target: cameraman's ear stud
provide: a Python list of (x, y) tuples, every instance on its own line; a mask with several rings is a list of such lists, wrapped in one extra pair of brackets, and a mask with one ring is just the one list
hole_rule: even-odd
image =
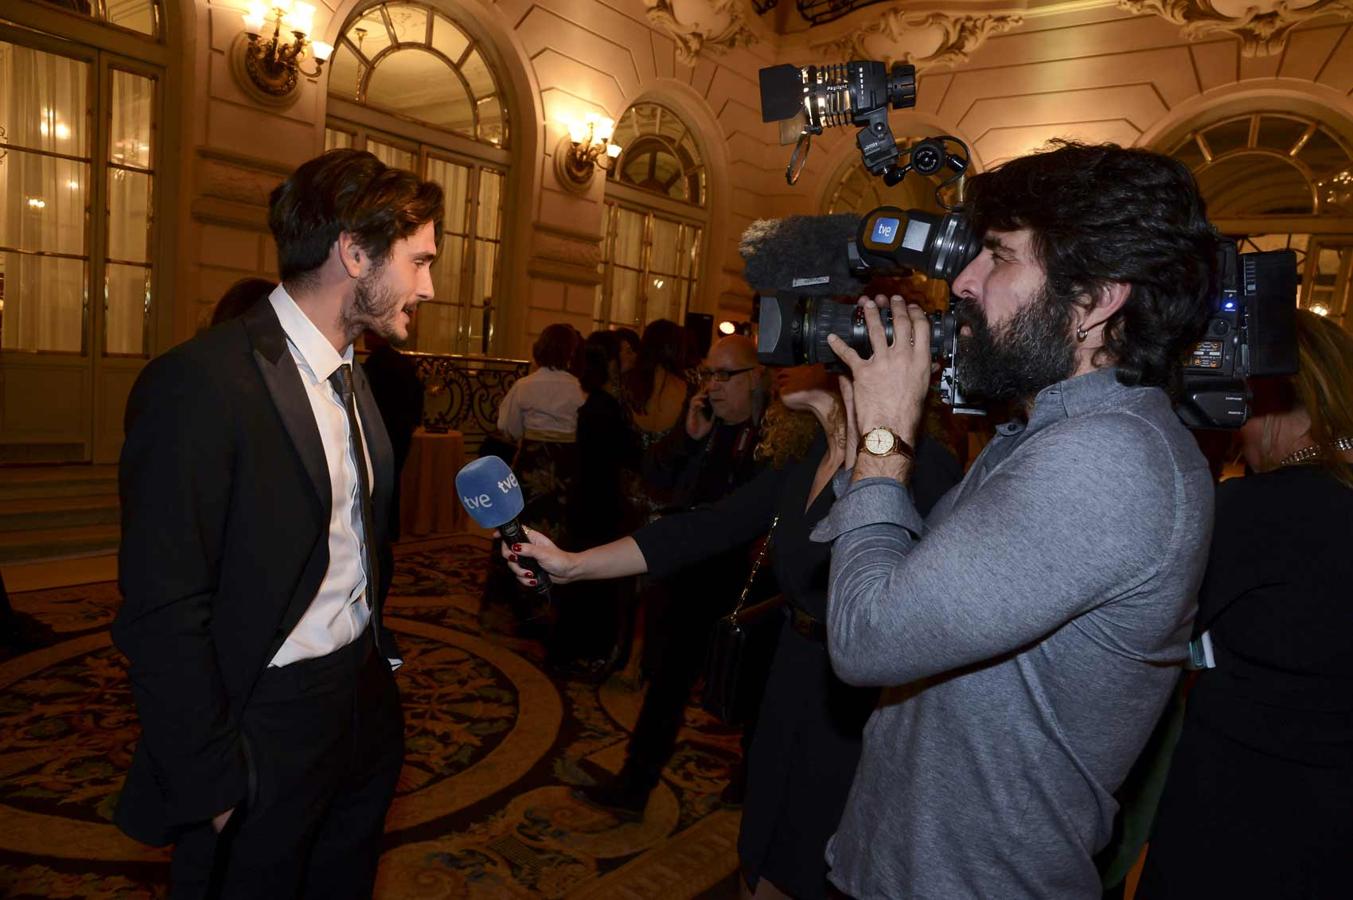
[(1088, 336), (1088, 331), (1082, 326), (1078, 326), (1076, 330), (1076, 338), (1078, 342), (1084, 342)]

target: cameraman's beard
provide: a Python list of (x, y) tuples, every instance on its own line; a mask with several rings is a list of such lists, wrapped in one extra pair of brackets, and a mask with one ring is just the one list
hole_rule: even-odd
[(354, 341), (365, 331), (369, 329), (396, 346), (402, 346), (407, 337), (394, 334), (390, 323), (400, 305), (398, 299), (390, 288), (381, 283), (382, 267), (377, 267), (357, 279), (352, 305), (341, 315), (341, 324), (349, 342)]
[(1073, 304), (1054, 296), (1046, 285), (1032, 301), (996, 330), (991, 329), (982, 310), (971, 299), (957, 298), (955, 310), (959, 325), (968, 325), (973, 333), (959, 337), (956, 378), (964, 393), (994, 401), (1027, 401), (1044, 388), (1070, 377), (1075, 370), (1076, 351), (1070, 335)]

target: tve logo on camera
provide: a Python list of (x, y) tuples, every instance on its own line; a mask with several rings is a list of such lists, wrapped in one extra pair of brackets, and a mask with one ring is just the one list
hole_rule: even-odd
[(891, 244), (896, 236), (900, 222), (897, 218), (880, 217), (876, 222), (871, 240), (876, 243)]

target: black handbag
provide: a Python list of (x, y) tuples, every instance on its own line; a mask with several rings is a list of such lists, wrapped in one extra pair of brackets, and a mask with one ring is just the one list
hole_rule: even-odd
[(759, 704), (780, 629), (785, 598), (779, 595), (753, 605), (747, 606), (748, 596), (768, 550), (779, 517), (776, 517), (757, 557), (752, 566), (735, 608), (716, 623), (711, 636), (706, 663), (702, 705), (706, 711), (729, 725), (742, 724), (752, 715)]

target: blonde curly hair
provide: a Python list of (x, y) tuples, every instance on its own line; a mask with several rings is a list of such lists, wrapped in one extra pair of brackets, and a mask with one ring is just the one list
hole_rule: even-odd
[[(755, 459), (769, 462), (776, 469), (782, 468), (790, 461), (806, 455), (820, 429), (817, 419), (812, 412), (790, 410), (777, 396), (768, 409), (763, 420), (760, 439), (755, 450)], [(838, 393), (835, 408), (830, 421), (830, 426), (838, 440), (844, 440), (844, 414)]]

